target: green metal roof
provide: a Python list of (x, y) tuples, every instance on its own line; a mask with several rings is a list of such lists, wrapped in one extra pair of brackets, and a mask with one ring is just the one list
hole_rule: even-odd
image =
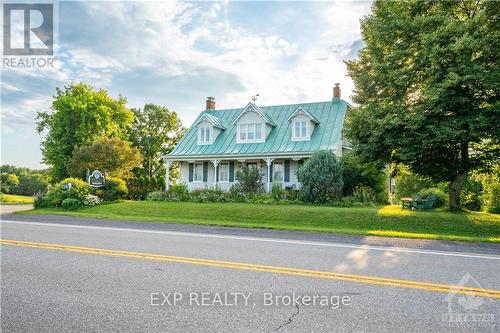
[[(226, 129), (222, 130), (214, 142), (209, 145), (197, 145), (197, 128), (193, 125), (187, 132), (172, 152), (167, 156), (176, 159), (185, 158), (228, 156), (261, 156), (284, 155), (288, 154), (292, 155), (309, 154), (318, 150), (336, 150), (338, 142), (341, 140), (342, 130), (347, 109), (350, 105), (342, 100), (333, 100), (333, 101), (270, 106), (263, 106), (258, 108), (267, 116), (266, 121), (270, 118), (275, 125), (264, 143), (236, 143), (236, 127), (233, 123), (246, 108), (218, 110), (204, 110), (193, 123), (195, 124), (205, 115), (216, 117)], [(315, 127), (310, 140), (304, 141), (291, 141), (291, 124), (288, 119), (300, 106), (319, 122)]]

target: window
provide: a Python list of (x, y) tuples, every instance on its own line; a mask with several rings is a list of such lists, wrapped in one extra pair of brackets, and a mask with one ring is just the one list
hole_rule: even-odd
[(202, 182), (203, 180), (203, 164), (201, 163), (195, 163), (194, 166), (194, 176), (193, 178), (195, 182)]
[(283, 182), (284, 180), (284, 166), (283, 162), (274, 162), (273, 165), (273, 172), (274, 172), (273, 176), (273, 180), (275, 180)]
[(307, 121), (295, 121), (294, 124), (294, 133), (293, 138), (296, 139), (307, 139), (308, 137), (308, 126)]
[(229, 163), (227, 162), (223, 162), (219, 164), (219, 181), (222, 182), (228, 182), (229, 180)]
[(239, 131), (238, 137), (238, 141), (239, 143), (244, 142), (263, 142), (262, 125), (264, 124), (260, 123), (248, 123), (246, 124), (239, 124), (238, 127), (238, 133)]
[(211, 132), (210, 127), (206, 126), (204, 127), (200, 127), (199, 130), (199, 136), (198, 140), (200, 144), (207, 144), (211, 143)]

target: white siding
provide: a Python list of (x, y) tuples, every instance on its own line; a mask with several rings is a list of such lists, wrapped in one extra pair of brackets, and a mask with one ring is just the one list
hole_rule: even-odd
[[(212, 162), (208, 160), (208, 167), (207, 182), (189, 182), (189, 162), (180, 162), (180, 182), (187, 184), (190, 191), (197, 189), (212, 188), (215, 186), (214, 181), (214, 168)], [(256, 163), (259, 170), (262, 174), (262, 180), (264, 184), (264, 187), (267, 191), (268, 169), (266, 162), (263, 160), (247, 160), (244, 164), (234, 160), (234, 174), (235, 182), (218, 182), (217, 185), (222, 191), (228, 191), (232, 185), (236, 182), (236, 172), (247, 163)], [(294, 185), (297, 189), (301, 186), (298, 182), (296, 173), (298, 168), (298, 161), (290, 160), (290, 182), (283, 182), (283, 186), (290, 186)], [(275, 162), (284, 162), (284, 159), (276, 159)]]

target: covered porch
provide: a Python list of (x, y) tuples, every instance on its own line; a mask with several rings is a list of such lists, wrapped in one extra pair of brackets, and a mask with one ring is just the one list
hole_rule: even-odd
[[(187, 184), (189, 191), (208, 188), (217, 188), (224, 191), (228, 191), (233, 184), (237, 181), (237, 171), (246, 166), (258, 169), (266, 191), (270, 192), (273, 180), (277, 180), (282, 184), (283, 188), (299, 188), (300, 184), (298, 181), (296, 172), (298, 168), (304, 161), (305, 157), (278, 157), (252, 158), (234, 158), (206, 159), (186, 160), (182, 161), (176, 160), (180, 167), (180, 182)], [(166, 180), (165, 189), (168, 191), (170, 187), (169, 170), (173, 160), (166, 158)]]

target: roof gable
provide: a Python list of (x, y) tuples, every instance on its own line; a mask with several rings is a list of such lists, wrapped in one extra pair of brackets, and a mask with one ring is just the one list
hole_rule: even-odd
[(268, 115), (261, 109), (253, 103), (249, 102), (247, 105), (233, 122), (234, 126), (238, 121), (245, 113), (250, 112), (254, 112), (261, 116), (264, 121), (269, 125), (274, 127), (277, 125), (276, 124), (269, 115)]
[(316, 124), (319, 124), (320, 122), (318, 119), (305, 110), (304, 109), (302, 106), (299, 106), (290, 116), (287, 121), (291, 121), (295, 116), (300, 115), (304, 115), (310, 118), (311, 121)]
[(226, 128), (221, 120), (217, 117), (213, 115), (205, 113), (206, 114), (202, 114), (193, 126), (196, 126), (200, 124), (201, 122), (206, 121), (210, 122), (213, 126), (222, 129), (226, 129)]

